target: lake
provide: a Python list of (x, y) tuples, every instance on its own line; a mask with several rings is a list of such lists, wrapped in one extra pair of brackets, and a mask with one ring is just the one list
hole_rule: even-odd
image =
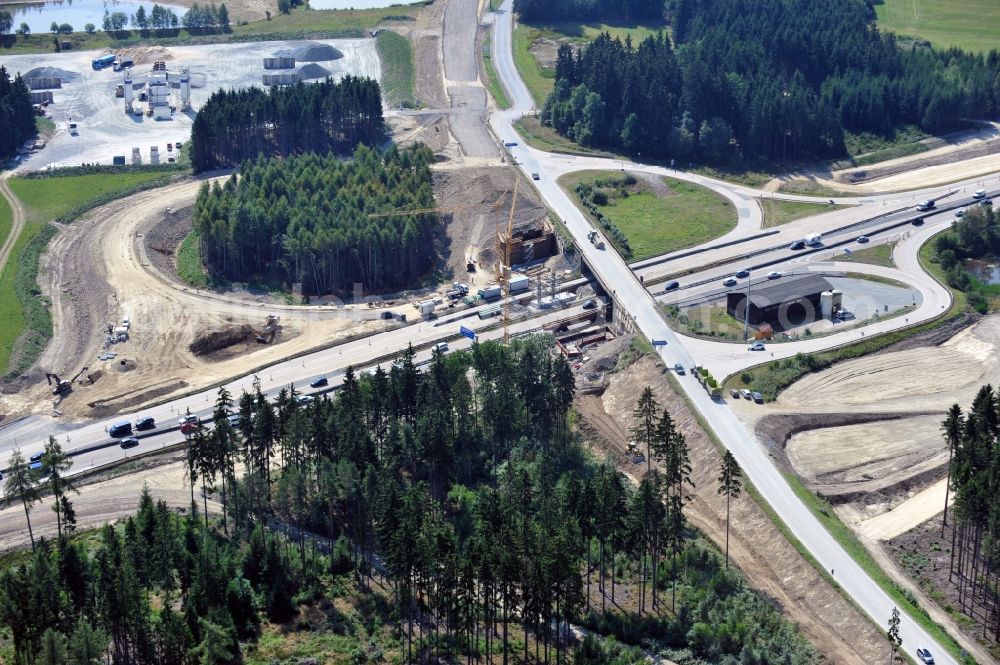
[[(86, 23), (93, 23), (99, 31), (102, 27), (105, 10), (109, 12), (122, 12), (130, 16), (141, 6), (146, 10), (147, 16), (152, 9), (154, 3), (129, 0), (65, 0), (61, 1), (25, 4), (0, 4), (0, 9), (8, 11), (13, 15), (13, 31), (17, 30), (22, 22), (27, 23), (33, 33), (48, 33), (53, 20), (59, 24), (68, 23), (78, 32), (83, 32)], [(160, 3), (156, 3), (171, 9), (180, 17), (186, 12), (186, 8)]]
[(970, 259), (964, 262), (963, 267), (982, 281), (988, 284), (1000, 284), (1000, 267), (996, 264), (981, 260)]
[(384, 8), (392, 6), (405, 6), (414, 2), (399, 2), (399, 0), (309, 0), (309, 5), (312, 9), (319, 10), (348, 9), (367, 9)]

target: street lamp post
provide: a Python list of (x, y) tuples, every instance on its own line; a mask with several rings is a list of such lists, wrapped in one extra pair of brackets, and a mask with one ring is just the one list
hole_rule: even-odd
[(749, 339), (748, 331), (749, 321), (749, 313), (751, 304), (750, 300), (751, 294), (752, 274), (750, 274), (750, 270), (748, 268), (747, 285), (747, 296), (745, 304), (744, 338), (744, 342)]

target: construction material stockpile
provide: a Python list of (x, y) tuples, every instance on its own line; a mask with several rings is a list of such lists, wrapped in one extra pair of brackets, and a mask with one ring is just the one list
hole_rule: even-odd
[(329, 76), (333, 73), (318, 64), (313, 63), (309, 63), (297, 69), (296, 72), (301, 80), (322, 79)]
[(314, 42), (310, 42), (295, 47), (276, 51), (273, 56), (280, 57), (293, 57), (296, 62), (317, 62), (337, 60), (343, 57), (343, 53), (332, 46)]

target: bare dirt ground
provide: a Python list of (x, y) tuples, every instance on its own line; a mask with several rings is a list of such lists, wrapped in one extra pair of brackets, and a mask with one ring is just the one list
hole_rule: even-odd
[[(200, 183), (192, 180), (120, 200), (95, 210), (57, 234), (41, 262), (40, 284), (52, 301), (54, 336), (36, 366), (21, 383), (19, 392), (3, 396), (3, 410), (7, 413), (46, 412), (52, 404), (41, 367), (70, 377), (86, 365), (96, 382), (83, 384), (58, 406), (70, 418), (104, 415), (252, 371), (256, 367), (331, 343), (344, 336), (380, 329), (381, 323), (348, 320), (334, 310), (284, 308), (280, 313), (283, 334), (271, 345), (249, 346), (244, 355), (223, 359), (196, 356), (187, 348), (203, 331), (247, 324), (260, 328), (270, 307), (249, 299), (222, 300), (171, 281), (146, 259), (139, 237), (161, 220), (165, 209), (189, 207)], [(118, 357), (106, 362), (98, 361), (108, 326), (127, 316), (132, 320), (129, 341), (109, 347)]]
[[(839, 363), (826, 370), (810, 374), (786, 389), (772, 406), (740, 405), (735, 408), (777, 452), (785, 454), (790, 468), (810, 487), (838, 503), (849, 502), (854, 520), (872, 518), (895, 508), (943, 477), (947, 454), (938, 428), (947, 408), (956, 403), (967, 408), (981, 385), (1000, 381), (997, 349), (1000, 344), (1000, 316), (987, 316), (956, 332), (953, 328), (904, 342), (890, 350), (863, 358)], [(931, 511), (916, 521), (931, 518)], [(921, 504), (933, 511), (933, 503)]]
[[(879, 564), (901, 587), (910, 589), (935, 621), (944, 626), (979, 662), (997, 662), (943, 608), (947, 603), (947, 574), (940, 580), (939, 550), (933, 549), (919, 556), (893, 551), (895, 539), (884, 545), (886, 539), (907, 538), (924, 528), (926, 520), (938, 520), (943, 507), (947, 454), (939, 428), (947, 410), (954, 402), (967, 409), (980, 386), (1000, 381), (997, 352), (1000, 341), (1000, 316), (991, 314), (955, 332), (954, 327), (910, 340), (867, 358), (839, 363), (824, 371), (808, 375), (783, 392), (772, 406), (737, 406), (737, 410), (776, 451), (786, 453), (788, 466), (802, 478), (806, 486), (830, 499), (839, 518), (853, 530)], [(926, 568), (913, 572), (913, 560), (923, 560)], [(934, 589), (931, 595), (920, 589)]]
[[(951, 551), (952, 523), (949, 517), (949, 527), (942, 531), (942, 514), (933, 518), (884, 543), (864, 542), (869, 551), (878, 551), (880, 563), (885, 568), (916, 596), (922, 607), (927, 608), (933, 619), (948, 627), (950, 632), (961, 635), (961, 645), (980, 663), (1000, 663), (1000, 645), (982, 641), (982, 626), (960, 613), (947, 613), (942, 608), (960, 608), (957, 588), (951, 585), (948, 580)], [(961, 617), (961, 621), (955, 621), (953, 617)]]
[[(76, 513), (78, 529), (97, 527), (133, 514), (137, 510), (141, 485), (147, 485), (154, 500), (164, 500), (170, 508), (187, 509), (190, 505), (190, 490), (185, 477), (185, 462), (172, 461), (165, 464), (145, 467), (88, 484), (79, 493), (70, 495)], [(0, 553), (29, 546), (30, 542), (22, 506), (16, 502), (0, 510)], [(56, 521), (49, 496), (31, 510), (31, 525), (36, 540), (42, 537), (53, 539), (56, 534)], [(208, 508), (211, 513), (221, 512), (221, 504), (209, 499)], [(201, 496), (195, 494), (201, 510)]]
[[(843, 598), (784, 538), (760, 507), (745, 495), (733, 503), (729, 551), (734, 562), (747, 577), (752, 586), (774, 599), (788, 618), (799, 626), (805, 636), (832, 662), (866, 664), (878, 661), (887, 650), (882, 633)], [(614, 460), (617, 466), (634, 479), (645, 472), (645, 464), (633, 464), (626, 454), (627, 430), (631, 420), (630, 414), (643, 387), (651, 385), (659, 403), (671, 413), (688, 442), (694, 474), (693, 500), (686, 509), (689, 520), (716, 543), (723, 544), (725, 537), (725, 500), (717, 494), (720, 455), (680, 397), (676, 395), (659, 365), (652, 358), (644, 357), (626, 369), (611, 375), (607, 388), (601, 395), (580, 395), (574, 404), (581, 417), (581, 428), (597, 452)]]
[[(455, 280), (481, 286), (495, 282), (492, 267), (495, 258), (496, 234), (498, 228), (506, 228), (516, 178), (522, 178), (515, 204), (514, 227), (542, 220), (548, 214), (533, 189), (526, 185), (520, 172), (505, 167), (470, 167), (459, 170), (446, 169), (435, 172), (435, 194), (438, 205), (443, 209), (456, 210), (449, 215), (447, 230), (448, 246), (445, 258), (447, 271)], [(466, 272), (468, 259), (476, 260), (477, 270), (472, 273)]]

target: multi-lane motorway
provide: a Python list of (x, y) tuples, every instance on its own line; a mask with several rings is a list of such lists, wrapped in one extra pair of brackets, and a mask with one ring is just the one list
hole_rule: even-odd
[[(983, 179), (915, 192), (874, 197), (835, 199), (835, 203), (853, 206), (789, 223), (773, 231), (762, 231), (759, 196), (823, 203), (812, 197), (768, 193), (662, 167), (630, 163), (627, 170), (672, 176), (701, 184), (725, 196), (737, 209), (738, 223), (731, 233), (704, 246), (629, 266), (611, 249), (599, 250), (586, 240), (592, 226), (557, 183), (557, 177), (576, 170), (622, 168), (618, 160), (549, 154), (524, 145), (512, 123), (533, 109), (533, 102), (516, 69), (511, 52), (511, 0), (494, 15), (493, 62), (513, 104), (510, 109), (493, 113), (488, 122), (498, 144), (517, 143), (508, 153), (525, 174), (539, 173), (535, 186), (552, 210), (562, 218), (587, 262), (618, 308), (632, 316), (637, 329), (647, 337), (668, 342), (659, 352), (665, 364), (705, 365), (720, 377), (759, 361), (745, 346), (677, 336), (659, 314), (659, 301), (673, 302), (722, 290), (721, 280), (744, 267), (759, 275), (768, 270), (787, 272), (838, 268), (832, 261), (846, 249), (858, 248), (857, 238), (864, 234), (874, 243), (894, 240), (897, 271), (922, 294), (921, 306), (904, 319), (885, 320), (865, 328), (792, 343), (769, 345), (768, 358), (820, 350), (938, 316), (950, 303), (950, 293), (921, 269), (917, 256), (920, 245), (953, 221), (952, 209), (972, 205), (971, 192), (983, 186)], [(715, 435), (737, 457), (746, 474), (792, 532), (878, 625), (886, 624), (894, 603), (836, 542), (795, 495), (754, 438), (723, 401), (713, 401), (691, 375), (678, 377), (679, 385)], [(37, 417), (0, 429), (0, 467), (15, 447), (28, 455), (38, 451), (49, 434), (54, 432), (67, 450), (79, 452), (75, 471), (121, 459), (126, 454), (107, 437), (108, 425), (122, 418), (146, 415), (155, 418), (159, 427), (141, 438), (140, 447), (127, 453), (145, 452), (182, 439), (176, 423), (185, 412), (208, 416), (217, 390), (205, 390), (134, 414), (70, 427)], [(332, 389), (339, 384), (346, 366), (367, 367), (412, 344), (422, 349), (416, 356), (419, 363), (430, 359), (430, 345), (456, 335), (460, 324), (477, 330), (496, 323), (451, 315), (437, 321), (417, 323), (273, 365), (257, 373), (263, 391), (272, 394), (291, 385), (307, 394), (310, 380), (325, 374)], [(921, 644), (932, 649), (940, 664), (957, 662), (918, 625), (905, 616), (900, 630), (908, 654)], [(513, 324), (511, 331), (522, 334), (579, 311), (579, 305)], [(824, 233), (823, 247), (792, 251), (788, 245), (810, 233)], [(914, 225), (916, 202), (940, 197), (938, 212), (923, 214), (922, 224)], [(233, 395), (249, 390), (255, 377), (246, 375), (225, 385)], [(663, 294), (665, 281), (679, 280), (680, 289)], [(472, 343), (464, 338), (450, 341), (452, 350)], [(500, 332), (483, 331), (482, 339), (498, 338)]]

